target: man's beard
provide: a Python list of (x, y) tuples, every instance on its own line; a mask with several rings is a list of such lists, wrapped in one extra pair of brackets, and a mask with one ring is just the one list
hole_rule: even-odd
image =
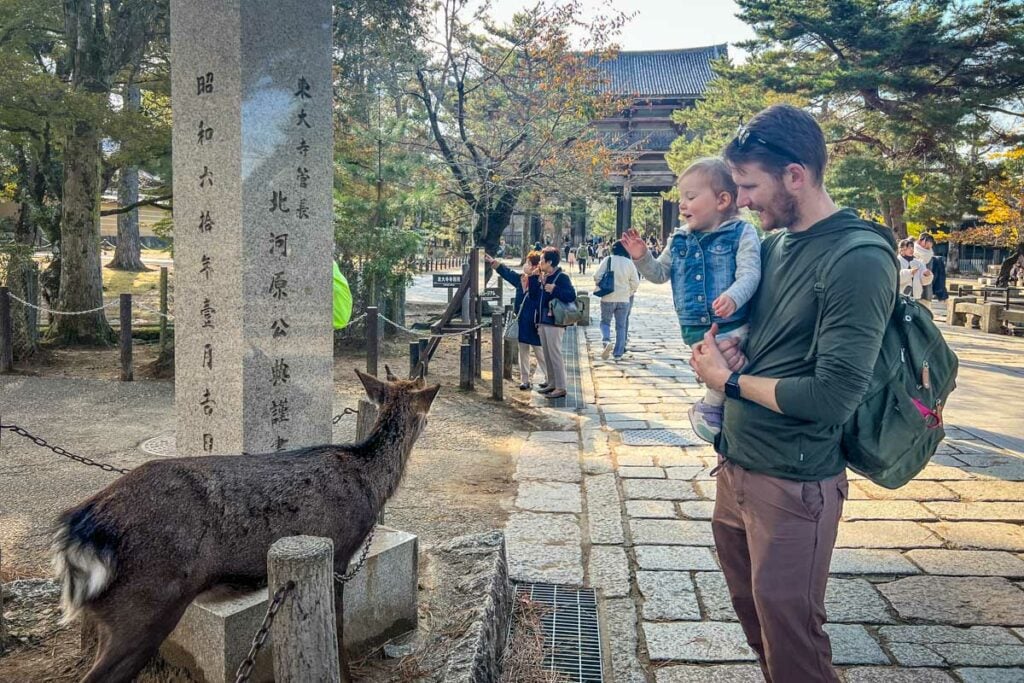
[(798, 221), (799, 217), (798, 207), (795, 198), (787, 192), (784, 187), (779, 186), (774, 192), (769, 205), (764, 208), (765, 214), (761, 214), (762, 229), (768, 231), (790, 227)]

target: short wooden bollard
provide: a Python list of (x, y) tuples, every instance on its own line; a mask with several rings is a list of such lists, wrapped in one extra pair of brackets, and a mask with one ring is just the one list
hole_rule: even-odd
[(492, 398), (499, 401), (503, 400), (503, 389), (504, 385), (503, 370), (503, 313), (496, 313), (491, 316), (492, 332), (492, 361), (491, 365), (492, 379)]
[[(503, 347), (503, 378), (507, 380), (512, 380), (512, 369), (513, 365), (516, 361), (516, 355), (518, 351), (518, 345), (517, 340), (505, 340)], [(509, 321), (514, 314), (512, 305), (505, 305), (505, 320)]]
[(420, 368), (420, 346), (419, 341), (409, 342), (409, 376), (411, 380), (419, 376), (422, 376), (422, 372)]
[(380, 344), (379, 339), (379, 332), (378, 307), (367, 307), (366, 312), (366, 337), (367, 359), (367, 373), (373, 376), (377, 376), (378, 370)]
[(472, 349), (471, 343), (465, 342), (460, 346), (460, 389), (470, 391), (474, 388)]
[(421, 376), (426, 377), (429, 372), (427, 352), (427, 348), (429, 344), (429, 338), (421, 338), (418, 340), (419, 348), (419, 359), (422, 365), (421, 370)]
[(119, 298), (120, 336), (120, 358), (121, 368), (120, 381), (133, 381), (132, 336), (132, 295), (128, 293), (122, 293)]
[(268, 592), (271, 598), (280, 586), (292, 583), (293, 586), (286, 596), (272, 625), (274, 680), (284, 683), (298, 683), (306, 681), (337, 682), (341, 680), (338, 649), (333, 571), (334, 560), (333, 542), (327, 538), (308, 536), (294, 536), (279, 539), (271, 547), (267, 555), (268, 573)]
[(8, 287), (0, 287), (0, 373), (8, 373), (13, 372), (13, 326), (10, 295)]
[(159, 337), (158, 346), (161, 357), (166, 350), (167, 336), (168, 295), (168, 269), (165, 265), (160, 268), (159, 291), (159, 308), (161, 315), (159, 321)]

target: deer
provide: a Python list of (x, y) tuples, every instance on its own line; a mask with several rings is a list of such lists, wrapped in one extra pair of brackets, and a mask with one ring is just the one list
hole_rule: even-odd
[[(280, 453), (189, 457), (148, 461), (57, 518), (52, 543), (53, 565), (62, 588), (61, 603), (64, 624), (84, 615), (95, 628), (98, 645), (95, 660), (81, 683), (117, 683), (131, 681), (157, 651), (197, 595), (221, 583), (266, 584), (266, 556), (271, 545), (283, 536), (308, 535), (327, 537), (333, 540), (335, 571), (342, 573), (373, 527), (384, 504), (398, 487), (413, 447), (426, 425), (428, 411), (441, 386), (426, 387), (422, 379), (397, 380), (386, 366), (387, 382), (355, 370), (370, 400), (380, 408), (371, 432), (361, 443), (314, 446)], [(347, 669), (343, 648), (339, 648), (343, 669)]]

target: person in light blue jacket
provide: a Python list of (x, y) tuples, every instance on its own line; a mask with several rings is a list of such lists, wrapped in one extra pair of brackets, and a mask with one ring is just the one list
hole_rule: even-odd
[[(675, 232), (657, 259), (652, 255), (642, 237), (634, 230), (627, 231), (620, 240), (644, 277), (654, 283), (671, 281), (674, 303), (684, 341), (691, 346), (701, 341), (706, 333), (716, 324), (719, 337), (736, 337), (745, 342), (748, 331), (748, 304), (757, 289), (761, 277), (760, 242), (754, 226), (738, 218), (737, 188), (727, 164), (719, 158), (706, 158), (694, 162), (679, 176), (680, 214), (687, 224)], [(690, 408), (689, 415), (695, 433), (712, 444), (721, 429), (725, 397), (722, 392), (707, 389), (703, 399)]]

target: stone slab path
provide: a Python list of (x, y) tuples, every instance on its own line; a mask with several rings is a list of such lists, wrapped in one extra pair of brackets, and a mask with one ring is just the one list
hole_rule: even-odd
[[(633, 314), (627, 358), (603, 362), (597, 316), (579, 340), (583, 401), (577, 431), (531, 433), (519, 454), (516, 473), (520, 490), (506, 530), (511, 576), (517, 580), (587, 585), (600, 591), (609, 680), (621, 683), (755, 682), (763, 680), (734, 615), (716, 557), (710, 524), (715, 494), (714, 451), (691, 433), (685, 410), (704, 393), (687, 364), (689, 350), (681, 341), (668, 289), (643, 282)], [(931, 464), (914, 482), (896, 491), (884, 490), (851, 473), (851, 500), (847, 503), (832, 566), (826, 606), (836, 665), (847, 683), (894, 682), (1024, 683), (1024, 406), (1024, 340), (944, 328), (961, 357), (961, 382), (945, 414), (952, 427)]]

